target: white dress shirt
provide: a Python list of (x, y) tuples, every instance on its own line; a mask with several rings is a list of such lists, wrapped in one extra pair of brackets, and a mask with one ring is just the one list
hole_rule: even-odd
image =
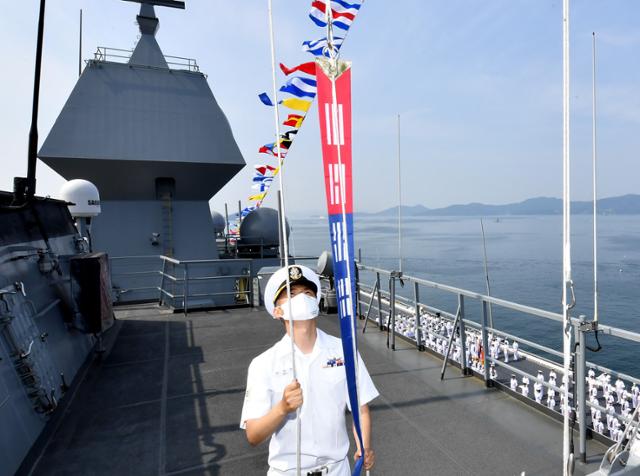
[[(335, 463), (345, 459), (350, 446), (346, 426), (345, 410), (350, 408), (341, 340), (329, 335), (318, 329), (315, 345), (311, 353), (306, 355), (295, 347), (297, 378), (302, 388), (303, 404), (300, 409), (301, 427), (301, 468), (314, 468), (320, 465)], [(280, 341), (252, 361), (248, 370), (247, 386), (240, 427), (246, 429), (246, 421), (264, 416), (281, 400), (284, 389), (293, 379), (291, 360), (291, 340), (286, 334)], [(296, 469), (296, 432), (295, 411), (286, 417), (282, 426), (272, 435), (269, 446), (269, 467), (284, 472)], [(359, 354), (358, 370), (359, 404), (364, 406), (379, 395)]]

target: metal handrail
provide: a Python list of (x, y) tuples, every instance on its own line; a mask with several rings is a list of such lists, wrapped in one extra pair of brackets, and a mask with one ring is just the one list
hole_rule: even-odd
[[(402, 280), (408, 282), (415, 282), (419, 284), (430, 288), (468, 297), (475, 300), (482, 301), (519, 312), (545, 318), (559, 322), (562, 322), (562, 314), (544, 310), (530, 306), (520, 304), (472, 291), (407, 275), (403, 275)], [(609, 335), (640, 343), (640, 334), (634, 332), (606, 325), (600, 324), (598, 326), (599, 332), (605, 335)], [(357, 268), (391, 276), (392, 272), (384, 269), (357, 263)], [(576, 318), (572, 316), (571, 321), (573, 325), (577, 325), (580, 321)]]
[[(460, 322), (460, 345), (456, 344), (450, 335), (442, 373), (443, 374), (450, 349), (457, 346), (461, 349), (461, 368), (463, 375), (467, 375), (467, 364), (465, 354), (465, 329), (473, 328), (481, 334), (485, 356), (483, 377), (487, 386), (491, 386), (491, 378), (488, 371), (490, 362), (518, 374), (529, 377), (530, 381), (538, 382), (547, 388), (559, 391), (559, 387), (504, 362), (489, 355), (487, 338), (489, 333), (510, 339), (529, 347), (530, 351), (521, 349), (522, 353), (529, 358), (546, 362), (549, 366), (557, 366), (557, 363), (539, 355), (540, 352), (557, 357), (563, 355), (556, 350), (493, 328), (488, 324), (487, 309), (489, 304), (536, 317), (541, 317), (556, 322), (562, 322), (561, 314), (501, 299), (465, 289), (407, 275), (364, 264), (358, 258), (356, 265), (359, 271), (374, 273), (376, 286), (371, 286), (358, 282), (358, 308), (363, 316), (366, 309), (366, 318), (374, 322), (378, 321), (381, 331), (386, 327), (391, 337), (391, 349), (395, 350), (396, 320), (398, 315), (417, 313), (424, 317), (424, 309), (433, 316), (436, 312), (446, 320)], [(570, 317), (570, 322), (576, 333), (576, 343), (580, 344), (574, 352), (576, 368), (568, 374), (572, 386), (568, 390), (570, 400), (568, 404), (576, 411), (580, 436), (580, 455), (586, 455), (586, 434), (587, 422), (586, 409), (592, 407), (604, 410), (601, 406), (590, 403), (586, 394), (587, 369), (592, 368), (640, 385), (640, 380), (629, 375), (586, 361), (585, 333), (591, 329), (585, 322), (585, 316)], [(420, 302), (418, 296), (419, 285), (455, 295), (458, 299), (458, 312), (452, 314)], [(606, 325), (598, 324), (598, 330), (604, 335), (608, 335), (634, 342), (640, 342), (640, 334), (635, 332)], [(447, 336), (427, 329), (420, 329), (420, 321), (416, 319), (414, 336), (401, 332), (403, 338), (415, 343), (418, 350), (424, 350), (422, 336), (431, 335), (447, 340)], [(480, 324), (464, 317), (464, 298), (469, 298), (482, 304), (482, 318)], [(396, 294), (395, 282), (399, 279), (405, 284), (413, 284), (414, 292), (413, 299)], [(388, 292), (380, 288), (380, 276), (389, 277), (389, 287)], [(628, 423), (630, 419), (614, 411), (614, 416), (620, 420)], [(370, 311), (376, 308), (376, 317), (370, 316)], [(373, 301), (377, 294), (377, 306)], [(362, 272), (358, 279), (362, 280)]]
[[(114, 288), (119, 295), (135, 291), (156, 291), (159, 303), (163, 306), (165, 297), (172, 301), (171, 305), (175, 307), (182, 300), (182, 309), (185, 315), (189, 312), (189, 299), (218, 296), (243, 296), (242, 301), (246, 300), (246, 304), (253, 303), (252, 264), (252, 259), (199, 259), (183, 260), (163, 255), (144, 255), (140, 256), (122, 256), (109, 258), (113, 262), (125, 263), (120, 266), (126, 269), (141, 260), (156, 260), (161, 262), (160, 269), (139, 271), (120, 271), (112, 273), (113, 277), (137, 279), (152, 276), (158, 276), (160, 285)], [(202, 276), (190, 274), (191, 270), (212, 265), (234, 265), (233, 274), (210, 275), (206, 273)], [(190, 284), (198, 284), (203, 285), (208, 282), (217, 282), (225, 280), (231, 281), (229, 287), (223, 284), (221, 292), (197, 292), (208, 290), (201, 288), (190, 291)], [(182, 287), (182, 293), (177, 293), (172, 288), (169, 292), (164, 286), (168, 283)], [(247, 289), (238, 289), (238, 280), (247, 280)], [(182, 271), (177, 269), (183, 267)]]
[[(134, 50), (110, 47), (98, 46), (94, 54), (94, 61), (99, 62), (107, 62), (111, 59), (120, 59), (128, 61), (130, 60)], [(193, 72), (201, 72), (196, 60), (196, 59), (178, 56), (168, 55), (163, 55), (166, 63), (169, 65), (181, 67), (186, 67), (186, 70)]]

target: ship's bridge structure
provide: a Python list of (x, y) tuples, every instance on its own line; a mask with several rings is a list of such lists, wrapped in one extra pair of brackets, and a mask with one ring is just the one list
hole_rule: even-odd
[(218, 258), (208, 202), (245, 164), (228, 122), (195, 60), (164, 55), (155, 38), (159, 25), (153, 5), (185, 7), (182, 2), (148, 0), (141, 3), (137, 20), (141, 37), (133, 51), (99, 47), (93, 60), (89, 60), (39, 153), (39, 158), (68, 180), (77, 178), (89, 180), (97, 186), (101, 197), (102, 213), (93, 224), (93, 247), (114, 256), (157, 255), (177, 256), (183, 259)]

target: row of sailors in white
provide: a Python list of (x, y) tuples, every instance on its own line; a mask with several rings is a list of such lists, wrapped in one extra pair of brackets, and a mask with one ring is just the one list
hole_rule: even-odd
[[(608, 407), (606, 414), (606, 429), (611, 439), (618, 442), (622, 440), (624, 434), (625, 428), (615, 416), (615, 412), (613, 407)], [(595, 431), (601, 434), (605, 435), (605, 425), (602, 420), (602, 414), (600, 410), (593, 407), (591, 407), (592, 424)]]
[(616, 403), (622, 405), (629, 404), (629, 399), (631, 402), (631, 408), (635, 409), (640, 402), (640, 389), (634, 382), (629, 392), (627, 391), (626, 386), (623, 380), (618, 378), (613, 386), (611, 383), (611, 375), (604, 372), (596, 378), (594, 369), (589, 369), (587, 377), (587, 381), (589, 389), (590, 396), (597, 396), (600, 389), (602, 390), (603, 396), (607, 402)]
[[(421, 317), (422, 343), (432, 350), (444, 355), (447, 349), (448, 341), (454, 331), (453, 324), (450, 320), (427, 314)], [(510, 358), (515, 361), (520, 359), (519, 345), (517, 341), (509, 343), (508, 339), (495, 338), (491, 332), (488, 337), (490, 342), (490, 356), (498, 361), (501, 353), (505, 363), (509, 363)], [(479, 371), (483, 370), (481, 362), (482, 338), (480, 333), (469, 329), (466, 334), (465, 345), (466, 351), (465, 356), (467, 365)], [(395, 331), (409, 338), (415, 339), (416, 318), (396, 315)], [(456, 336), (452, 352), (452, 359), (460, 364), (460, 337)]]
[[(609, 404), (620, 404), (621, 412), (626, 415), (636, 408), (640, 402), (640, 389), (635, 383), (631, 386), (631, 391), (627, 391), (624, 381), (618, 377), (615, 384), (611, 384), (611, 375), (604, 372), (597, 377), (594, 369), (590, 368), (587, 374), (586, 381), (588, 385), (590, 397), (597, 398), (601, 389), (605, 400), (601, 406)], [(453, 332), (453, 324), (450, 320), (427, 314), (422, 316), (421, 323), (423, 342), (426, 346), (440, 354), (444, 355), (447, 350), (448, 339)], [(482, 339), (481, 334), (470, 329), (466, 335), (466, 365), (479, 372), (484, 372), (484, 367), (481, 357), (482, 347)], [(503, 359), (506, 364), (510, 358), (517, 361), (520, 357), (518, 342), (514, 340), (511, 345), (507, 339), (502, 340), (490, 333), (489, 338), (491, 343), (489, 347), (490, 356), (495, 360)], [(399, 316), (396, 321), (396, 331), (410, 338), (415, 338), (415, 318)], [(460, 363), (460, 337), (456, 336), (451, 355), (452, 360)], [(544, 386), (537, 382), (534, 386), (534, 399), (541, 404), (544, 397)], [(551, 408), (555, 407), (555, 391), (547, 391), (547, 405)], [(552, 369), (549, 373), (548, 383), (555, 386), (557, 375)], [(521, 390), (522, 394), (528, 396), (529, 392), (528, 382)], [(542, 371), (538, 371), (538, 379), (544, 380)], [(497, 373), (494, 368), (490, 373), (495, 373), (493, 379), (497, 379)]]
[[(630, 416), (631, 410), (636, 408), (640, 400), (640, 388), (634, 383), (630, 391), (626, 391), (625, 382), (618, 378), (613, 386), (610, 382), (612, 377), (604, 372), (597, 377), (593, 369), (589, 369), (586, 380), (588, 385), (591, 403), (607, 408), (606, 428), (612, 441), (620, 441), (624, 433), (624, 428), (615, 416), (614, 404), (619, 402), (622, 416)], [(446, 353), (449, 338), (453, 332), (453, 323), (438, 316), (424, 315), (421, 320), (422, 340), (424, 345), (441, 354)], [(560, 412), (564, 413), (564, 382), (559, 386), (560, 392), (556, 392), (553, 388), (547, 388), (545, 401), (545, 387), (541, 382), (545, 380), (543, 372), (539, 369), (536, 381), (533, 386), (535, 402), (545, 405), (554, 411), (558, 404), (555, 394), (559, 393)], [(482, 339), (479, 333), (472, 331), (467, 331), (465, 340), (467, 365), (479, 372), (484, 372), (484, 367), (481, 361)], [(520, 357), (518, 341), (515, 341), (510, 345), (507, 339), (502, 340), (490, 334), (490, 356), (497, 361), (502, 357), (507, 364), (510, 358), (517, 361)], [(415, 338), (415, 318), (398, 316), (396, 322), (396, 331), (410, 338)], [(510, 390), (519, 391), (524, 396), (529, 397), (530, 389), (530, 379), (524, 375), (519, 386), (517, 376), (512, 373), (510, 381)], [(592, 420), (594, 429), (603, 435), (605, 427), (602, 421), (600, 410), (591, 407)], [(460, 337), (456, 336), (452, 352), (452, 360), (460, 363)], [(557, 386), (557, 373), (550, 369), (548, 379), (550, 385)], [(490, 368), (490, 378), (495, 380), (499, 377), (493, 363)], [(604, 405), (598, 399), (599, 388), (603, 391)]]
[[(510, 383), (510, 387), (512, 391), (517, 392), (519, 388), (519, 392), (524, 396), (529, 397), (530, 387), (530, 381), (529, 377), (525, 376), (522, 377), (520, 386), (518, 380), (515, 374), (511, 374)], [(545, 387), (543, 383), (545, 381), (543, 371), (538, 369), (537, 379), (534, 383), (533, 387), (534, 393), (534, 398), (537, 403), (542, 404), (545, 391)], [(546, 404), (550, 409), (555, 409), (556, 405), (556, 391), (552, 388), (547, 388), (546, 392), (547, 394)], [(548, 383), (551, 385), (556, 386), (557, 375), (552, 369), (549, 373)], [(559, 387), (561, 410), (564, 403), (564, 392), (565, 386), (564, 382)]]
[(508, 364), (510, 355), (511, 353), (513, 360), (520, 360), (519, 346), (518, 342), (514, 341), (510, 346), (508, 339), (501, 340), (500, 338), (494, 338), (491, 334), (489, 335), (490, 341), (490, 356), (495, 360), (499, 360), (501, 351), (502, 351), (504, 362)]

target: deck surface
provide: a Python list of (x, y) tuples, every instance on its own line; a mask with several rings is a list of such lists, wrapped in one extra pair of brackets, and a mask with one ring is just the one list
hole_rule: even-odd
[[(119, 336), (102, 362), (93, 366), (75, 395), (59, 428), (53, 433), (32, 473), (36, 475), (266, 475), (267, 443), (252, 449), (238, 426), (249, 361), (282, 337), (282, 326), (258, 308), (191, 313), (187, 318), (150, 305), (118, 308)], [(398, 339), (395, 353), (386, 349), (386, 336), (371, 325), (360, 339), (360, 350), (381, 396), (371, 405), (373, 418), (373, 446), (378, 458), (372, 475), (526, 475), (557, 475), (561, 472), (562, 430), (560, 423), (500, 391), (485, 388), (481, 381), (473, 377), (461, 377), (459, 369), (450, 366), (444, 381), (439, 380), (441, 361), (427, 353), (418, 353), (406, 342)], [(577, 464), (576, 475), (595, 471), (606, 448), (593, 440), (588, 445), (588, 465)], [(331, 334), (339, 335), (336, 317), (320, 317), (320, 327)]]

